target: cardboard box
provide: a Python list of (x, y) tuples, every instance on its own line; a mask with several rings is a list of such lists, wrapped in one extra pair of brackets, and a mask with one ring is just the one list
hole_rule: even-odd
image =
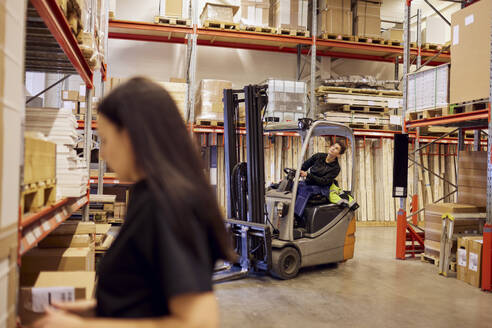
[(159, 13), (159, 15), (164, 17), (181, 18), (183, 15), (183, 2), (180, 0), (160, 0)]
[(19, 310), (19, 315), (23, 326), (31, 324), (44, 315), (44, 308), (50, 304), (50, 300), (62, 301), (89, 300), (94, 297), (95, 281), (96, 276), (94, 272), (41, 272), (32, 287), (21, 287), (20, 291)]
[(355, 19), (355, 29), (354, 33), (358, 36), (369, 37), (381, 37), (381, 20), (379, 16), (372, 16), (366, 15), (368, 16), (360, 16)]
[(354, 15), (357, 17), (374, 16), (380, 18), (380, 16), (381, 4), (367, 1), (356, 1), (354, 7)]
[(47, 248), (43, 249), (39, 248), (35, 248), (23, 255), (22, 262), (20, 279), (22, 285), (29, 286), (33, 284), (41, 271), (94, 271), (95, 267), (94, 258), (94, 250), (90, 247), (86, 247), (84, 248)]
[(481, 271), (482, 253), (483, 237), (478, 237), (474, 238), (468, 238), (468, 269), (466, 275), (467, 279), (466, 281), (471, 285), (480, 288), (481, 284)]
[(77, 248), (84, 247), (90, 247), (93, 242), (92, 236), (88, 234), (79, 234), (77, 235), (50, 235), (43, 239), (38, 245), (39, 248), (68, 248), (73, 247)]
[(187, 93), (188, 87), (186, 83), (168, 82), (156, 82), (159, 84), (168, 92), (173, 99), (176, 104), (179, 111), (184, 121), (185, 119), (186, 108), (187, 98)]
[(59, 227), (52, 232), (51, 235), (67, 235), (88, 234), (92, 234), (96, 233), (96, 226), (94, 222), (67, 221), (62, 223)]
[(450, 30), (449, 27), (442, 18), (436, 16), (434, 17), (427, 17), (425, 21), (426, 23), (426, 28), (422, 32), (422, 37), (423, 43), (438, 44), (444, 44), (449, 41), (448, 32)]
[(306, 30), (307, 28), (308, 15), (310, 14), (308, 8), (308, 1), (304, 0), (278, 0), (274, 3), (272, 2), (271, 10), (272, 22), (273, 26), (280, 29)]
[(67, 101), (75, 101), (75, 102), (79, 101), (79, 93), (78, 91), (70, 90), (64, 90), (66, 91), (62, 91), (62, 100)]
[(240, 7), (236, 6), (224, 5), (218, 4), (206, 3), (200, 16), (200, 20), (202, 24), (206, 21), (227, 22), (232, 23), (235, 15)]
[(332, 9), (328, 9), (319, 12), (321, 13), (318, 16), (318, 34), (320, 35), (324, 33), (350, 35), (352, 35), (352, 13), (350, 10)]
[(18, 284), (17, 261), (17, 242), (18, 236), (17, 229), (15, 229), (7, 237), (4, 233), (0, 240), (0, 311), (1, 315), (0, 322), (0, 327), (12, 328), (16, 327), (16, 320), (17, 314), (16, 310), (17, 300)]
[(48, 180), (56, 180), (56, 144), (51, 142), (35, 138), (25, 134), (24, 143), (24, 177), (23, 184), (28, 184), (41, 182), (45, 182)]
[(451, 30), (452, 34), (451, 47), (451, 54), (450, 104), (452, 104), (477, 100), (485, 98), (489, 99), (490, 77), (490, 41), (492, 1), (479, 1), (469, 6), (454, 13), (451, 18)]
[(459, 239), (458, 237), (457, 258), (457, 279), (464, 281), (466, 281), (467, 274), (468, 268), (468, 237), (460, 237)]

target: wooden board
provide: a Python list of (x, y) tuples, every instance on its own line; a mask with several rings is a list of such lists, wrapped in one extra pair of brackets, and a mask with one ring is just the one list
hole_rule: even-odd
[(217, 21), (209, 20), (207, 20), (203, 22), (203, 26), (207, 28), (217, 29), (226, 30), (239, 30), (239, 24), (231, 22)]

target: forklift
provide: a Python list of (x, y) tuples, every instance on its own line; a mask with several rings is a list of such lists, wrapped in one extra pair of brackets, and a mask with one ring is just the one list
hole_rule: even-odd
[[(224, 130), (226, 198), (227, 214), (226, 225), (232, 236), (233, 246), (238, 255), (237, 263), (227, 263), (221, 268), (216, 270), (213, 281), (218, 282), (241, 278), (253, 273), (269, 273), (278, 279), (291, 279), (297, 276), (300, 268), (324, 264), (342, 262), (352, 258), (354, 253), (355, 239), (355, 207), (342, 206), (331, 203), (327, 200), (308, 202), (301, 221), (295, 218), (294, 210), (300, 175), (300, 170), (308, 148), (310, 139), (319, 136), (337, 136), (346, 138), (350, 143), (352, 151), (352, 179), (348, 193), (352, 191), (354, 173), (354, 136), (352, 130), (344, 125), (321, 120), (301, 119), (297, 124), (269, 123), (264, 127), (264, 114), (268, 102), (267, 85), (249, 85), (240, 90), (224, 89)], [(302, 137), (302, 150), (298, 157), (297, 170), (290, 168), (284, 168), (285, 177), (275, 189), (265, 188), (264, 165), (264, 133), (295, 132)], [(239, 162), (238, 138), (239, 134), (239, 105), (245, 102), (246, 126), (246, 162)]]

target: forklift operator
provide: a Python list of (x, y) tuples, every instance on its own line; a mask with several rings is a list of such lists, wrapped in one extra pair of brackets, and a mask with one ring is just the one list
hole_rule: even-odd
[(351, 197), (341, 197), (342, 191), (338, 186), (335, 179), (340, 172), (340, 167), (337, 159), (345, 152), (346, 148), (345, 144), (338, 140), (330, 146), (328, 153), (317, 153), (302, 164), (300, 176), (305, 178), (305, 181), (299, 182), (295, 206), (295, 214), (298, 218), (302, 217), (305, 208), (309, 200), (312, 196), (319, 195), (325, 196), (328, 202), (332, 202), (341, 205), (346, 205), (351, 206), (355, 203)]
[(319, 153), (315, 154), (304, 163), (301, 168), (300, 176), (306, 178), (304, 182), (308, 185), (316, 185), (322, 187), (330, 187), (340, 171), (340, 167), (338, 161), (338, 157), (344, 153), (347, 147), (340, 141), (337, 141), (331, 145), (327, 153)]

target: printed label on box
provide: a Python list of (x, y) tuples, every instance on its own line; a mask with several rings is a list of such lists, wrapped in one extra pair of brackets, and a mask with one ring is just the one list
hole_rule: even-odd
[(453, 45), (458, 45), (459, 43), (459, 25), (457, 25), (453, 27)]
[(458, 255), (457, 253), (458, 261), (458, 265), (464, 267), (466, 267), (466, 249), (464, 249), (460, 248), (459, 250), (458, 248)]
[(468, 267), (470, 271), (471, 270), (477, 272), (478, 270), (478, 254), (469, 252), (469, 263)]
[(32, 301), (30, 310), (37, 313), (44, 313), (47, 306), (51, 305), (53, 301), (60, 302), (70, 302), (75, 300), (75, 291), (74, 287), (47, 287), (43, 288), (32, 288)]
[(472, 14), (468, 16), (465, 19), (465, 26), (467, 26), (473, 23), (474, 21), (474, 15)]
[(400, 103), (399, 99), (388, 99), (388, 107), (391, 108), (399, 108), (400, 104)]
[(392, 115), (390, 117), (390, 124), (397, 125), (401, 125), (401, 118), (400, 116)]

